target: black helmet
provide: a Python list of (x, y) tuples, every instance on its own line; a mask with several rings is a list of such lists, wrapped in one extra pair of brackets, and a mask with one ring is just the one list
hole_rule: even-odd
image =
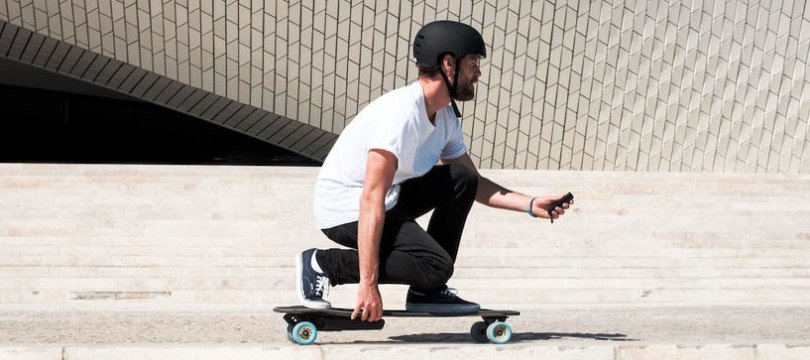
[[(417, 33), (413, 45), (413, 51), (417, 67), (428, 67), (440, 64), (441, 58), (446, 54), (451, 54), (459, 62), (470, 54), (476, 54), (482, 57), (486, 58), (486, 48), (481, 34), (471, 26), (462, 23), (451, 21), (436, 21), (424, 25)], [(444, 71), (440, 71), (451, 98), (451, 103), (456, 116), (460, 118), (461, 114), (455, 102), (459, 71), (455, 71), (454, 81), (452, 86)]]
[(484, 41), (481, 35), (477, 30), (470, 26), (462, 23), (451, 21), (436, 21), (424, 25), (417, 33), (413, 45), (413, 52), (416, 59), (416, 65), (422, 67), (427, 67), (439, 64), (441, 56), (450, 53), (459, 61), (469, 54), (477, 54), (486, 58), (486, 49)]

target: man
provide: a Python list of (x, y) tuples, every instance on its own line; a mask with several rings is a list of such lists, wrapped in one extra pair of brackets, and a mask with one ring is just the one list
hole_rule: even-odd
[[(310, 308), (329, 308), (331, 304), (323, 300), (323, 292), (330, 285), (358, 283), (358, 294), (352, 318), (360, 317), (363, 321), (378, 321), (382, 316), (383, 304), (377, 284), (385, 283), (410, 285), (406, 301), (406, 310), (439, 313), (471, 313), (479, 311), (479, 305), (460, 298), (445, 285), (451, 276), (466, 218), (474, 201), (493, 207), (528, 212), (530, 216), (555, 219), (562, 215), (572, 202), (554, 206), (561, 196), (535, 198), (509, 190), (481, 176), (467, 153), (460, 124), (460, 116), (454, 100), (465, 101), (474, 99), (476, 82), (480, 76), (479, 59), (486, 57), (485, 44), (479, 32), (468, 25), (449, 21), (439, 21), (425, 25), (417, 34), (413, 44), (419, 75), (418, 81), (408, 86), (391, 91), (366, 106), (343, 131), (325, 161), (316, 182), (314, 200), (314, 211), (319, 228), (332, 240), (351, 249), (306, 250), (297, 256), (297, 290), (300, 302)], [(414, 220), (432, 210), (433, 214), (425, 231)]]

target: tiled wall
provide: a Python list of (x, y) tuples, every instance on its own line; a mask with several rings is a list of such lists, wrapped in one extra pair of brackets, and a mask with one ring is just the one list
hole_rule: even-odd
[(196, 86), (337, 133), (361, 107), (384, 92), (415, 80), (409, 43), (421, 24), (438, 19), (456, 19), (480, 29), (491, 50), (485, 63), (476, 101), (463, 105), (465, 135), (474, 159), (484, 168), (810, 173), (810, 59), (810, 1), (707, 0), (683, 1), (448, 1), (412, 2), (399, 0), (207, 1), (34, 0), (0, 2), (0, 19)]

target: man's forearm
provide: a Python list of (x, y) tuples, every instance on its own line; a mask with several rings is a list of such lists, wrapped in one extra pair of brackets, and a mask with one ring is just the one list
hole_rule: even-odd
[(484, 205), (496, 208), (513, 210), (518, 211), (523, 211), (531, 198), (527, 195), (509, 190), (483, 176), (479, 176), (478, 190), (476, 196), (476, 201)]
[(521, 211), (525, 209), (526, 205), (531, 199), (529, 196), (509, 190), (481, 175), (469, 155), (465, 154), (453, 159), (442, 159), (443, 164), (454, 164), (463, 165), (475, 171), (479, 178), (476, 196), (476, 201), (484, 205), (497, 208)]
[(532, 217), (549, 218), (553, 220), (559, 218), (573, 202), (573, 198), (566, 200), (566, 195), (557, 197), (553, 196), (533, 197), (520, 193), (509, 190), (479, 175), (479, 181), (478, 192), (476, 195), (476, 201), (485, 205), (496, 208), (513, 210), (515, 211), (528, 212)]
[(358, 250), (360, 277), (360, 284), (377, 284), (379, 273), (379, 255), (380, 241), (385, 215), (385, 208), (381, 201), (379, 205), (374, 200), (361, 200), (360, 216), (358, 226)]

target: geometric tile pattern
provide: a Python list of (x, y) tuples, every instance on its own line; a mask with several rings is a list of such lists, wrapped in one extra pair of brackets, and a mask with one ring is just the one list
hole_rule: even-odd
[(443, 19), (459, 20), (480, 29), (489, 47), (475, 101), (463, 104), (463, 127), (473, 160), (485, 168), (711, 172), (810, 173), (810, 2), (801, 0), (604, 1), (408, 1), (400, 0), (370, 1), (331, 0), (249, 1), (19, 0), (0, 3), (1, 20), (239, 102), (247, 104), (338, 134), (360, 108), (381, 94), (417, 79), (409, 49), (412, 37), (423, 23)]

